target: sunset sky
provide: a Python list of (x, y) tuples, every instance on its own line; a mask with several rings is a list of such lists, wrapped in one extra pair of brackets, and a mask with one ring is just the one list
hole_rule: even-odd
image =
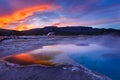
[(91, 26), (99, 28), (111, 28), (120, 29), (120, 0), (0, 0), (0, 28), (8, 29), (12, 29), (21, 31), (22, 30), (26, 30), (34, 28), (41, 28), (45, 26), (56, 26), (60, 27), (65, 26)]

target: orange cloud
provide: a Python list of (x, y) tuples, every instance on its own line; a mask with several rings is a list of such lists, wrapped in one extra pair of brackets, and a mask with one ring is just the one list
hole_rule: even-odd
[(41, 12), (44, 11), (55, 10), (57, 7), (55, 5), (45, 4), (47, 5), (43, 5), (35, 6), (31, 7), (20, 10), (17, 11), (10, 15), (2, 16), (0, 18), (0, 28), (5, 28), (9, 26), (10, 24), (15, 23), (18, 21), (22, 20), (32, 15), (33, 15), (34, 12), (41, 11)]

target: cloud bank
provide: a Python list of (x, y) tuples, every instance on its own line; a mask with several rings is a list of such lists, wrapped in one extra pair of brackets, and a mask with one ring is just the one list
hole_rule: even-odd
[(115, 28), (120, 29), (120, 24), (119, 26), (120, 18), (120, 4), (119, 6), (120, 1), (116, 0), (77, 0), (38, 0), (12, 0), (14, 1), (6, 0), (1, 0), (0, 3), (0, 28), (11, 29), (21, 30), (25, 30), (33, 28), (40, 28), (45, 26), (49, 26), (53, 25), (61, 27), (64, 26), (78, 26), (76, 25), (87, 26), (99, 27), (110, 28)]

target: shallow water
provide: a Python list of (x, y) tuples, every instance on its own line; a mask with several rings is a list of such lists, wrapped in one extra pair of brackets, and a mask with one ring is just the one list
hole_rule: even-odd
[[(34, 50), (23, 53), (18, 54), (10, 56), (4, 57), (4, 59), (10, 62), (17, 64), (24, 65), (39, 64), (47, 66), (53, 66), (61, 64), (68, 64), (79, 65), (76, 63), (78, 63), (90, 69), (95, 71), (106, 75), (114, 80), (120, 80), (120, 48), (119, 50), (120, 44), (120, 39), (115, 37), (105, 37), (100, 36), (100, 37), (77, 38), (56, 38), (48, 40), (47, 43), (52, 43), (50, 44), (46, 44), (39, 48), (35, 49)], [(37, 45), (39, 44), (38, 40), (36, 40)], [(13, 49), (14, 51), (14, 48)]]
[[(42, 48), (27, 52), (28, 53), (22, 53), (15, 55), (11, 55), (3, 58), (4, 60), (9, 62), (12, 63), (22, 65), (28, 65), (39, 64), (45, 66), (53, 66), (65, 64), (69, 64), (78, 65), (75, 61), (70, 58), (68, 54), (63, 51), (65, 50), (61, 50), (62, 48), (61, 49), (57, 49), (57, 46), (63, 47), (61, 46), (63, 45), (52, 45), (50, 46), (43, 46)], [(54, 48), (55, 46), (56, 48)]]
[[(51, 45), (45, 46), (41, 49), (39, 49), (32, 51), (28, 53), (24, 53), (13, 56), (6, 57), (6, 61), (7, 60), (10, 62), (16, 63), (24, 65), (33, 64), (37, 64), (48, 65), (52, 66), (57, 63), (57, 64), (60, 63), (66, 62), (64, 63), (68, 63), (72, 60), (69, 59), (66, 61), (67, 58), (65, 57), (69, 57), (74, 60), (78, 63), (79, 63), (87, 67), (88, 68), (96, 71), (106, 75), (110, 77), (114, 80), (120, 80), (120, 75), (119, 77), (120, 72), (120, 68), (119, 70), (120, 64), (120, 59), (119, 50), (118, 50), (115, 48), (110, 48), (103, 46), (95, 44), (85, 45), (78, 45), (70, 44), (64, 45), (58, 44), (56, 45)], [(54, 58), (59, 55), (59, 60), (58, 60), (56, 63)], [(60, 57), (60, 55), (63, 55), (64, 57), (64, 59), (63, 61), (63, 57)], [(74, 64), (74, 62), (70, 63), (73, 64)], [(68, 56), (65, 56), (66, 55)]]

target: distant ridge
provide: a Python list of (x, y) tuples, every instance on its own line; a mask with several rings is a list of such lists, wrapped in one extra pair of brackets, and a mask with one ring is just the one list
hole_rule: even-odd
[(48, 26), (43, 28), (39, 28), (23, 31), (18, 31), (12, 30), (0, 29), (0, 36), (9, 36), (14, 35), (18, 36), (25, 35), (47, 35), (51, 33), (53, 33), (50, 35), (96, 35), (111, 34), (120, 35), (120, 30), (112, 29), (108, 29), (100, 28), (102, 29), (98, 28), (87, 27), (81, 26), (76, 26), (62, 27), (50, 26)]

